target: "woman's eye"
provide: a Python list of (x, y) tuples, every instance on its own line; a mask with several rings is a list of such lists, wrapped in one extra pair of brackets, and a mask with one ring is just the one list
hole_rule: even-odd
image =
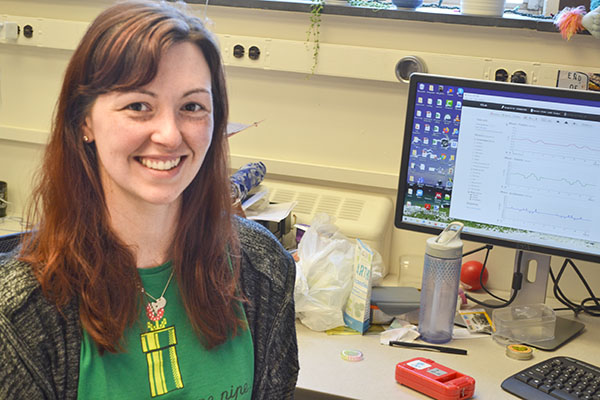
[(126, 109), (139, 112), (148, 111), (149, 111), (149, 107), (145, 104), (140, 102), (135, 102), (137, 103), (128, 104), (130, 105), (126, 106)]
[(203, 108), (200, 104), (196, 103), (187, 103), (181, 108), (185, 111), (188, 112), (196, 112), (202, 110)]

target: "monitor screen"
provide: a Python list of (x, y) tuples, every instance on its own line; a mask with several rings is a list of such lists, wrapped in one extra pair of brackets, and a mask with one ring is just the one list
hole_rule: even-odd
[(395, 227), (436, 234), (452, 221), (464, 222), (463, 239), (590, 261), (600, 262), (600, 93), (489, 81), (464, 79), (423, 74), (413, 74), (410, 79), (395, 221)]

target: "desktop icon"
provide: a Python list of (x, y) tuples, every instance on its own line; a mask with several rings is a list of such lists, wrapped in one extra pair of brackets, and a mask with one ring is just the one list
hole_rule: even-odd
[(454, 135), (458, 135), (459, 131), (459, 129), (457, 128), (453, 128), (452, 134)]
[(409, 195), (413, 195), (413, 190), (412, 188), (408, 188), (407, 193)]
[(462, 96), (464, 93), (464, 88), (460, 88), (460, 86), (457, 90), (457, 94), (458, 96)]
[(450, 194), (445, 194), (444, 196), (444, 200), (449, 201), (451, 198)]
[(433, 92), (434, 90), (434, 86), (435, 85), (431, 84), (429, 86), (429, 91)]
[(440, 129), (439, 130), (439, 126), (435, 125), (433, 129), (433, 132), (438, 133)]
[(419, 85), (419, 90), (423, 90), (425, 89), (425, 85), (422, 83), (420, 84)]
[(426, 111), (426, 118), (431, 118), (432, 116), (432, 112), (430, 111)]
[(441, 107), (443, 103), (442, 99), (437, 99), (436, 104), (436, 105)]
[(417, 110), (416, 112), (416, 116), (419, 117), (423, 116), (422, 115), (422, 111), (421, 110)]
[(424, 137), (423, 140), (423, 144), (428, 145), (429, 143), (429, 139), (428, 137)]
[(423, 103), (423, 97), (418, 97), (417, 102), (419, 103)]
[(416, 130), (420, 130), (420, 123), (415, 123), (414, 128)]
[(462, 103), (461, 101), (457, 101), (455, 107), (456, 108), (458, 109), (462, 107)]
[(435, 115), (435, 119), (439, 119), (441, 118), (441, 114), (438, 112), (436, 112)]
[(446, 160), (447, 156), (445, 153), (441, 153), (439, 158), (441, 159), (439, 160)]
[(412, 175), (410, 175), (408, 180), (410, 181), (408, 182), (414, 182), (414, 176)]
[(430, 124), (425, 124), (424, 126), (424, 130), (427, 132), (431, 131), (430, 130)]
[(424, 207), (426, 210), (431, 210), (431, 204), (427, 203), (426, 204), (425, 202)]
[(442, 199), (442, 193), (440, 192), (436, 192), (435, 195), (435, 199)]
[(443, 133), (448, 134), (450, 131), (449, 126), (448, 128), (447, 126), (443, 128)]
[(449, 114), (445, 114), (444, 118), (444, 122), (446, 123), (450, 123), (452, 119), (452, 116)]
[(452, 108), (453, 106), (453, 100), (446, 100), (445, 107), (448, 108)]
[(421, 197), (423, 197), (424, 191), (423, 193), (423, 189), (417, 189), (416, 194), (416, 196), (420, 198)]
[(438, 90), (441, 94), (442, 93), (444, 92), (444, 87), (443, 85), (439, 85)]
[(433, 104), (433, 100), (432, 98), (428, 98), (427, 100), (427, 104), (429, 105)]
[(460, 116), (461, 115), (457, 114), (454, 119), (454, 122), (460, 122)]
[(454, 91), (453, 88), (448, 88), (446, 93), (449, 95), (453, 95)]

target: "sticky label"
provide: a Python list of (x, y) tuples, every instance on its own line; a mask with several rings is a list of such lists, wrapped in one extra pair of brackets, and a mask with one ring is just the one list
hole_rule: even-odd
[(409, 366), (418, 370), (426, 369), (427, 368), (431, 367), (431, 365), (420, 360), (415, 360), (408, 363), (406, 364)]

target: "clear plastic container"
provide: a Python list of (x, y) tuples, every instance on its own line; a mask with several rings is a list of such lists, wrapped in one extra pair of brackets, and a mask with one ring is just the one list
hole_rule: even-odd
[(555, 334), (556, 316), (552, 309), (543, 304), (531, 304), (529, 305), (516, 305), (494, 310), (492, 314), (492, 318), (495, 330), (493, 336), (495, 340), (502, 344), (510, 342), (526, 343), (537, 342), (554, 339)]

